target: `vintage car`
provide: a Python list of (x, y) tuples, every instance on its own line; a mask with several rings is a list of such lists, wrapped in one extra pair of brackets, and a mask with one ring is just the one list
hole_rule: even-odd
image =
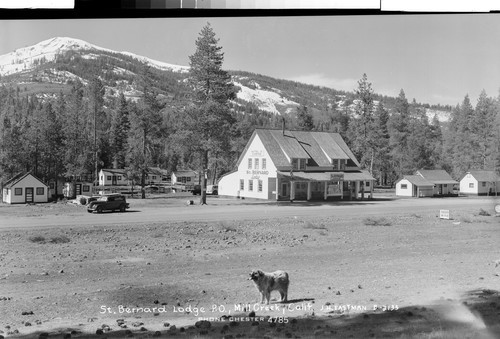
[(113, 211), (118, 210), (121, 212), (125, 212), (129, 207), (129, 205), (126, 201), (126, 197), (121, 194), (108, 194), (100, 197), (96, 200), (90, 202), (87, 206), (87, 211), (90, 213), (97, 212), (95, 213), (100, 213), (104, 211)]
[(214, 195), (218, 195), (218, 185), (208, 185), (207, 188), (206, 192), (207, 196), (209, 194)]

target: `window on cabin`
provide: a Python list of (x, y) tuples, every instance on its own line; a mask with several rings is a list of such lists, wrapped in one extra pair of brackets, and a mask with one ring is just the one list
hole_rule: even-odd
[(259, 170), (257, 169), (259, 169), (259, 160), (260, 159), (256, 158), (255, 157), (254, 164), (255, 169)]
[(336, 159), (332, 159), (332, 164), (333, 170), (335, 170), (339, 169), (338, 166), (338, 160)]
[(370, 187), (370, 183), (368, 180), (365, 184), (366, 187)]
[(469, 183), (469, 188), (474, 188), (474, 183)]
[(51, 190), (54, 189), (55, 189), (55, 185), (52, 181), (49, 185), (51, 186), (49, 186)]
[(249, 180), (248, 183), (248, 188), (249, 186), (248, 190), (250, 191), (253, 191), (253, 180)]
[(298, 159), (296, 158), (292, 158), (292, 168), (293, 170), (297, 170), (298, 168)]
[(243, 191), (244, 189), (244, 179), (240, 179), (240, 190)]
[(263, 184), (262, 180), (258, 180), (258, 192), (262, 192), (263, 188)]
[(90, 186), (88, 185), (83, 185), (83, 192), (90, 192)]
[(299, 159), (299, 169), (301, 170), (305, 170), (306, 167), (307, 159)]
[(482, 187), (486, 187), (486, 182), (482, 182)]
[(44, 189), (43, 187), (37, 187), (36, 190), (36, 195), (44, 195), (45, 190)]
[(252, 169), (252, 158), (249, 158), (248, 161), (248, 169)]
[(339, 167), (340, 170), (344, 170), (346, 165), (346, 160), (344, 159), (340, 159), (340, 167), (339, 165), (340, 169)]
[(264, 157), (262, 160), (262, 169), (265, 170), (266, 168), (266, 160)]
[(107, 176), (107, 180), (110, 181), (112, 177), (111, 176)]
[(401, 184), (401, 189), (407, 189), (407, 184)]
[(122, 180), (122, 176), (118, 175), (120, 176), (117, 176), (117, 180)]
[(15, 193), (13, 194), (18, 195), (22, 195), (22, 188), (15, 188)]

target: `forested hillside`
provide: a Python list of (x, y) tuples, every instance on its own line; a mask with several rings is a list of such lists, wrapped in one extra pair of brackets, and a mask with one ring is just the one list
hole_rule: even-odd
[[(359, 81), (357, 90), (347, 92), (239, 71), (227, 72), (231, 85), (223, 102), (211, 98), (201, 102), (193, 80), (193, 68), (185, 71), (156, 66), (133, 56), (106, 51), (72, 49), (59, 54), (52, 60), (41, 59), (23, 68), (20, 60), (17, 73), (13, 71), (0, 77), (0, 171), (2, 182), (21, 171), (31, 171), (44, 180), (89, 174), (94, 175), (96, 161), (99, 169), (117, 166), (128, 170), (129, 176), (138, 182), (148, 166), (169, 169), (208, 169), (209, 181), (215, 181), (223, 174), (233, 169), (240, 154), (254, 129), (258, 127), (281, 128), (284, 122), (287, 129), (320, 130), (340, 133), (363, 165), (377, 178), (379, 185), (393, 185), (398, 178), (421, 168), (444, 168), (458, 179), (468, 169), (495, 169), (499, 162), (500, 124), (500, 98), (482, 93), (477, 103), (471, 103), (467, 95), (456, 107), (432, 106), (407, 99), (403, 88), (397, 98), (377, 95), (365, 74)], [(199, 143), (201, 136), (208, 142), (209, 150)], [(213, 33), (210, 26), (201, 36)], [(216, 134), (223, 134), (225, 139), (216, 138)], [(213, 45), (220, 49), (215, 38)], [(199, 120), (204, 115), (208, 120)]]

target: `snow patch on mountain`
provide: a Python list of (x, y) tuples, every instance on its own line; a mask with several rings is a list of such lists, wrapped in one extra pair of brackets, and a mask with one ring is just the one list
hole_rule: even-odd
[(118, 52), (91, 44), (82, 40), (63, 37), (58, 37), (49, 39), (32, 46), (20, 48), (10, 53), (6, 54), (0, 56), (0, 75), (4, 76), (32, 69), (41, 63), (53, 61), (57, 56), (71, 50), (84, 50), (89, 52), (82, 55), (83, 58), (90, 59), (95, 59), (99, 58), (99, 51), (111, 53), (119, 53), (134, 58), (151, 66), (163, 70), (170, 70), (176, 72), (188, 72), (190, 67), (170, 64), (143, 57), (129, 52)]
[(252, 86), (256, 88), (250, 88), (236, 81), (233, 81), (234, 84), (242, 89), (237, 93), (237, 98), (245, 101), (254, 103), (259, 109), (276, 114), (281, 114), (277, 107), (281, 106), (283, 107), (292, 106), (299, 106), (299, 104), (293, 101), (291, 101), (277, 93), (262, 89), (261, 90), (261, 86), (254, 82)]
[(434, 118), (436, 116), (439, 122), (447, 122), (451, 121), (451, 112), (446, 111), (442, 111), (430, 109), (426, 109), (426, 115), (430, 123)]

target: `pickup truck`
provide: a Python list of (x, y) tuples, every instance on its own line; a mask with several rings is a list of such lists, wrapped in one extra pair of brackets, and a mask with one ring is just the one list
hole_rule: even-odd
[(118, 210), (121, 212), (125, 212), (129, 208), (129, 204), (126, 201), (126, 197), (121, 194), (107, 194), (109, 195), (104, 195), (100, 197), (96, 200), (90, 202), (87, 206), (87, 211), (90, 213), (97, 212), (95, 213), (100, 213), (107, 210), (113, 211)]

